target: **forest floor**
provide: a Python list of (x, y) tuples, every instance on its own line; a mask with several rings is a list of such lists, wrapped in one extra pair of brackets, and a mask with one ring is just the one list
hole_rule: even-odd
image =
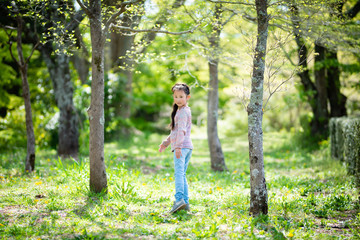
[(55, 157), (54, 151), (37, 151), (36, 173), (28, 174), (23, 172), (23, 153), (0, 154), (0, 238), (7, 239), (196, 239), (201, 238), (212, 239), (360, 239), (360, 218), (358, 196), (353, 177), (347, 175), (344, 165), (330, 158), (328, 141), (321, 142), (317, 151), (302, 150), (289, 133), (266, 133), (264, 137), (264, 150), (265, 168), (268, 193), (269, 212), (267, 216), (253, 217), (249, 216), (249, 194), (250, 190), (247, 135), (221, 140), (228, 172), (220, 173), (211, 171), (206, 137), (194, 136), (193, 141), (195, 147), (187, 175), (189, 184), (191, 211), (187, 212), (183, 210), (172, 215), (168, 214), (174, 198), (173, 161), (169, 150), (158, 154), (158, 146), (164, 136), (154, 134), (149, 136), (139, 135), (126, 142), (105, 144), (105, 152), (108, 180), (108, 194), (94, 194), (89, 191), (89, 166), (87, 157), (81, 158), (79, 162), (68, 160), (61, 161)]

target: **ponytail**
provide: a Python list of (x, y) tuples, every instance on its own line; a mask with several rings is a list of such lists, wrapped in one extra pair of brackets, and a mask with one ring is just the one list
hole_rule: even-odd
[(172, 131), (175, 127), (175, 116), (178, 109), (178, 105), (174, 103), (173, 106), (173, 110), (171, 114), (171, 121), (170, 128)]

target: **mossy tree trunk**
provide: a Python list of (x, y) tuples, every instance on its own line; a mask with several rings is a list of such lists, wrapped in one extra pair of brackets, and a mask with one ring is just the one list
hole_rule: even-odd
[(263, 102), (263, 88), (265, 65), (265, 61), (268, 33), (268, 27), (269, 17), (267, 13), (268, 1), (266, 0), (256, 0), (257, 24), (257, 40), (253, 62), (253, 70), (251, 84), (251, 91), (250, 102), (247, 108), (248, 116), (248, 134), (249, 148), (250, 170), (250, 183), (251, 187), (250, 194), (250, 214), (255, 216), (268, 213), (268, 197), (265, 176), (263, 153), (263, 133), (262, 128), (263, 108), (262, 110)]
[(76, 159), (78, 158), (79, 146), (78, 119), (73, 101), (73, 85), (71, 79), (69, 64), (69, 57), (64, 53), (54, 55), (53, 43), (49, 43), (42, 47), (42, 54), (50, 74), (54, 89), (55, 100), (60, 112), (58, 135), (59, 133), (58, 154), (62, 158), (72, 157)]
[(89, 3), (89, 11), (92, 13), (89, 15), (90, 21), (91, 44), (92, 48), (92, 70), (91, 93), (91, 102), (88, 111), (90, 126), (89, 152), (90, 164), (90, 189), (95, 192), (107, 192), (107, 178), (104, 157), (104, 125), (105, 121), (104, 116), (104, 54), (105, 34), (102, 28), (101, 0), (91, 0)]

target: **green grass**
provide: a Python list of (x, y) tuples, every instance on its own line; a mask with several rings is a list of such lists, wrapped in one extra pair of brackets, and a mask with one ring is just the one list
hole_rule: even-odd
[(55, 151), (38, 151), (37, 156), (37, 171), (32, 174), (25, 174), (21, 163), (25, 153), (5, 154), (0, 155), (0, 238), (9, 239), (186, 239), (264, 239), (358, 239), (360, 234), (360, 215), (358, 210), (357, 193), (353, 178), (347, 175), (343, 164), (329, 158), (329, 145), (327, 141), (322, 142), (318, 150), (310, 152), (299, 148), (289, 133), (266, 133), (264, 139), (265, 168), (269, 200), (269, 216), (249, 217), (249, 170), (247, 140), (246, 135), (231, 139), (223, 139), (222, 144), (229, 173), (216, 173), (211, 171), (206, 139), (193, 137), (195, 147), (188, 172), (191, 212), (181, 211), (171, 216), (167, 213), (171, 206), (174, 193), (172, 156), (169, 151), (161, 154), (157, 152), (158, 146), (164, 136), (154, 135), (133, 137), (130, 141), (106, 144), (105, 151), (109, 189), (108, 195), (89, 192), (89, 169), (88, 158), (84, 157), (78, 162), (67, 160), (62, 161), (54, 157)]

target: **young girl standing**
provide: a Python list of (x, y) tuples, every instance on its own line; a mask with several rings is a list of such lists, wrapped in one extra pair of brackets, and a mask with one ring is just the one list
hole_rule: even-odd
[(175, 183), (175, 201), (170, 213), (174, 213), (179, 210), (184, 209), (188, 211), (190, 210), (189, 204), (188, 187), (186, 176), (186, 172), (192, 153), (193, 146), (190, 138), (191, 126), (191, 111), (187, 104), (187, 103), (190, 98), (190, 90), (187, 85), (178, 83), (172, 87), (173, 97), (174, 101), (170, 127), (171, 131), (170, 135), (159, 145), (159, 152), (164, 151), (167, 146), (171, 145), (171, 151), (174, 152)]

